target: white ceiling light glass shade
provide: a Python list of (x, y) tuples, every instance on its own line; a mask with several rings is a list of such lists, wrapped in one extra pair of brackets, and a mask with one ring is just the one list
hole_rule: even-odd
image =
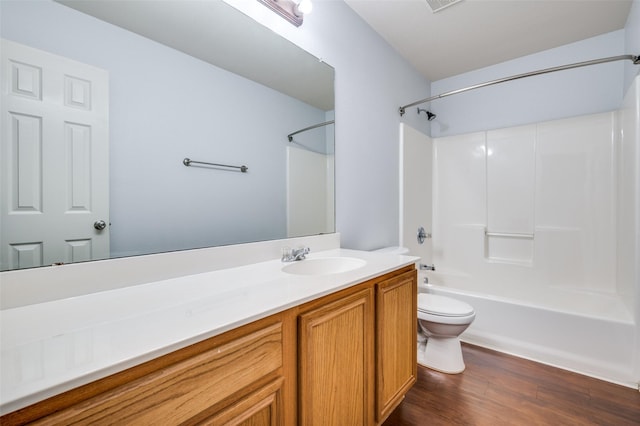
[(304, 14), (308, 14), (312, 12), (313, 6), (313, 5), (311, 0), (301, 0), (297, 5), (296, 9), (299, 13)]

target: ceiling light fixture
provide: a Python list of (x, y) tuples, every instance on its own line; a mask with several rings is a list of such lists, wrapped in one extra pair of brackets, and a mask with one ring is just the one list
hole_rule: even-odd
[(297, 27), (301, 26), (303, 22), (303, 16), (310, 13), (312, 9), (312, 5), (311, 0), (302, 0), (298, 1), (286, 0), (257, 0), (261, 3)]
[(442, 10), (446, 8), (462, 1), (463, 0), (426, 0), (429, 5), (434, 13)]
[(297, 5), (296, 7), (298, 12), (304, 14), (310, 14), (313, 8), (313, 5), (311, 0), (301, 0)]

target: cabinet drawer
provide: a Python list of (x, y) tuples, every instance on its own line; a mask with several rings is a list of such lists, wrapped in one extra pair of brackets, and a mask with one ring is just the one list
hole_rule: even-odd
[(67, 425), (76, 423), (107, 424), (135, 423), (136, 425), (157, 424), (169, 425), (184, 422), (263, 377), (281, 368), (283, 361), (282, 338), (282, 323), (276, 323), (201, 353), (191, 358), (163, 368), (158, 371), (99, 395), (41, 420), (43, 424), (63, 423)]
[(208, 419), (200, 423), (203, 426), (234, 426), (238, 425), (245, 426), (273, 426), (282, 425), (283, 421), (282, 416), (280, 415), (282, 403), (282, 385), (284, 380), (280, 378), (259, 389), (259, 390), (241, 399), (228, 408)]

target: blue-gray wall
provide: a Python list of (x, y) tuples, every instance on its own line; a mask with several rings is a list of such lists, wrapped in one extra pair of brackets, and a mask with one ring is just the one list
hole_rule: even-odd
[(336, 71), (336, 199), (337, 229), (341, 234), (342, 245), (347, 248), (370, 249), (397, 244), (399, 237), (399, 123), (403, 121), (427, 134), (429, 127), (427, 120), (414, 114), (407, 114), (402, 120), (398, 112), (399, 106), (430, 95), (429, 83), (342, 1), (328, 0), (315, 0), (312, 14), (305, 16), (303, 26), (296, 28), (257, 2), (238, 0), (226, 0), (231, 4), (334, 67)]
[[(492, 129), (614, 110), (620, 107), (624, 93), (624, 80), (625, 62), (620, 61), (545, 74), (482, 88), (433, 101), (430, 107), (438, 116), (431, 128), (433, 137), (461, 134), (481, 130)], [(433, 82), (431, 88), (434, 95), (461, 88), (514, 75), (567, 64), (625, 54), (625, 30), (619, 30), (610, 33), (584, 40), (445, 79)]]

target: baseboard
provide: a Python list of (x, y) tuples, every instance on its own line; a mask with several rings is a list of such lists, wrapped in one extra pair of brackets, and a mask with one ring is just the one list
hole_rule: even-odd
[(558, 350), (533, 343), (484, 332), (473, 332), (469, 330), (461, 336), (461, 341), (471, 344), (511, 355), (594, 378), (638, 390), (638, 384), (634, 382), (629, 371), (623, 369), (618, 365), (613, 364), (563, 351)]

